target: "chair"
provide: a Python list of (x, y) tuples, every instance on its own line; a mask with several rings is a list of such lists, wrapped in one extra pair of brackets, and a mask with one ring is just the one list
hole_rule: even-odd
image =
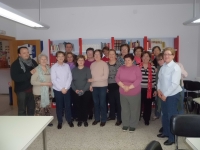
[(176, 150), (178, 150), (178, 136), (191, 137), (200, 137), (200, 115), (195, 115), (188, 114), (184, 115), (176, 115), (171, 117), (170, 124), (171, 131), (175, 136), (175, 138)]
[(195, 105), (192, 97), (187, 97), (185, 98), (186, 108), (187, 112), (192, 113), (194, 109)]
[(160, 143), (157, 141), (152, 141), (146, 146), (145, 150), (163, 150)]

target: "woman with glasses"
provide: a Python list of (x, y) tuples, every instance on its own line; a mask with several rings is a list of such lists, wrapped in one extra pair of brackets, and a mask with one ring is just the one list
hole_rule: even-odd
[(165, 62), (161, 68), (158, 75), (158, 82), (157, 87), (158, 97), (162, 100), (161, 103), (161, 108), (163, 116), (162, 115), (163, 123), (163, 133), (156, 135), (161, 138), (167, 137), (169, 139), (164, 142), (164, 145), (171, 145), (175, 142), (174, 135), (171, 133), (170, 128), (170, 119), (173, 115), (177, 115), (178, 113), (178, 103), (180, 99), (182, 89), (180, 85), (181, 77), (181, 69), (179, 65), (173, 61), (173, 60), (175, 56), (175, 51), (173, 48), (167, 47), (163, 52), (163, 57)]

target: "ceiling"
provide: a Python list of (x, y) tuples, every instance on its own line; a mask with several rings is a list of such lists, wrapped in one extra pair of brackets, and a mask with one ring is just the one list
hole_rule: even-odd
[[(74, 7), (83, 7), (102, 6), (113, 6), (132, 5), (154, 5), (173, 4), (188, 4), (193, 2), (193, 0), (41, 0), (41, 7), (44, 8), (55, 8)], [(1, 2), (12, 7), (16, 9), (38, 9), (39, 7), (39, 0), (0, 0), (0, 2)], [(200, 1), (200, 0), (196, 0), (199, 1)]]

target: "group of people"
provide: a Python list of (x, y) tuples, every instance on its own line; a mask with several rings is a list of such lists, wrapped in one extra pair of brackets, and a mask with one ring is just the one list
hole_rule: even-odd
[[(18, 115), (51, 115), (50, 109), (52, 97), (55, 97), (56, 103), (56, 111), (58, 123), (57, 128), (61, 130), (64, 116), (70, 127), (74, 126), (73, 121), (74, 119), (78, 121), (77, 125), (80, 127), (83, 123), (86, 128), (88, 125), (87, 119), (92, 119), (94, 113), (94, 120), (92, 125), (100, 124), (101, 127), (105, 126), (107, 121), (117, 119), (115, 126), (123, 125), (122, 130), (132, 132), (136, 129), (138, 123), (142, 116), (145, 125), (149, 125), (151, 117), (152, 107), (152, 101), (156, 104), (154, 120), (162, 116), (162, 129), (157, 136), (161, 138), (168, 137), (168, 140), (163, 144), (168, 145), (174, 144), (174, 137), (170, 130), (170, 117), (173, 115), (183, 113), (183, 85), (182, 78), (188, 75), (181, 64), (174, 62), (175, 52), (174, 48), (166, 47), (162, 53), (160, 47), (156, 46), (151, 50), (154, 55), (154, 59), (152, 59), (152, 55), (149, 51), (144, 51), (141, 46), (135, 47), (132, 55), (130, 52), (130, 48), (128, 44), (122, 44), (120, 48), (120, 55), (117, 55), (116, 50), (105, 47), (102, 50), (90, 48), (86, 50), (87, 59), (82, 55), (76, 55), (72, 53), (73, 45), (70, 43), (66, 43), (66, 53), (59, 51), (56, 54), (57, 62), (50, 68), (48, 64), (48, 57), (42, 53), (38, 57), (39, 66), (34, 60), (30, 58), (28, 49), (25, 46), (18, 49), (19, 58), (11, 64), (11, 76), (15, 83), (15, 91), (17, 95), (18, 105)], [(54, 126), (51, 122), (48, 126)], [(107, 115), (109, 111), (109, 117)]]

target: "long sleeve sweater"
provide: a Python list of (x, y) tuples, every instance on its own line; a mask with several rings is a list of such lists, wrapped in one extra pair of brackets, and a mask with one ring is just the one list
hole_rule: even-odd
[(91, 85), (93, 86), (91, 87), (103, 87), (108, 86), (108, 79), (109, 71), (107, 63), (101, 60), (102, 61), (96, 61), (92, 63), (90, 67), (93, 81)]
[(125, 92), (120, 86), (120, 94), (129, 96), (133, 96), (139, 94), (141, 91), (141, 86), (142, 76), (140, 68), (137, 66), (134, 65), (130, 67), (122, 66), (119, 68), (117, 74), (115, 78), (116, 82), (119, 83), (120, 81), (126, 86), (130, 86), (132, 83), (133, 85), (135, 87), (127, 92)]
[(80, 69), (77, 67), (73, 69), (72, 72), (72, 81), (71, 86), (74, 91), (78, 90), (82, 90), (83, 92), (88, 91), (91, 84), (92, 83), (88, 82), (88, 79), (91, 79), (91, 72), (89, 68), (85, 67), (82, 69)]

